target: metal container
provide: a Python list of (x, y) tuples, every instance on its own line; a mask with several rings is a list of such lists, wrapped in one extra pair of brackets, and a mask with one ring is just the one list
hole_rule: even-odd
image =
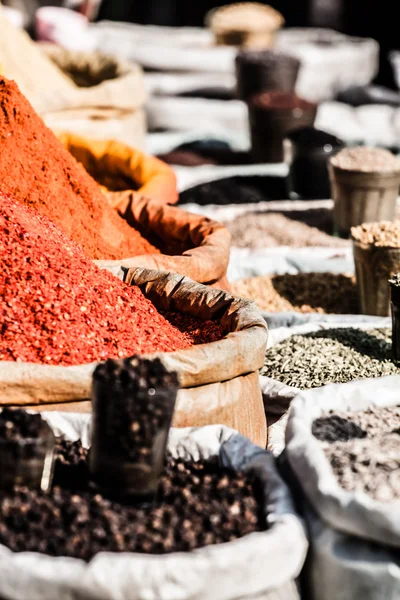
[(335, 232), (342, 237), (349, 237), (351, 227), (361, 225), (362, 223), (386, 220), (392, 221), (395, 216), (396, 201), (399, 193), (400, 179), (400, 172), (363, 172), (342, 169), (329, 162), (329, 174), (334, 204), (334, 218)]
[(245, 51), (239, 52), (235, 60), (237, 84), (237, 96), (246, 102), (253, 95), (263, 91), (276, 90), (284, 92), (290, 92), (294, 91), (300, 67), (300, 62), (297, 58), (287, 55), (269, 50), (263, 50), (259, 51)]
[(367, 245), (353, 240), (353, 248), (356, 276), (357, 288), (361, 314), (383, 316), (390, 316), (389, 284), (388, 280), (396, 274), (400, 272), (400, 248), (396, 248), (380, 247), (372, 245)]

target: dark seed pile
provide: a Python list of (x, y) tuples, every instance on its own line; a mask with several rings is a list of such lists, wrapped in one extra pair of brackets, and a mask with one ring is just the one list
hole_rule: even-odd
[(17, 441), (23, 439), (30, 438), (35, 439), (39, 437), (43, 430), (43, 421), (40, 414), (30, 414), (21, 409), (12, 409), (5, 407), (0, 413), (0, 439), (3, 440)]
[(97, 367), (93, 376), (93, 390), (96, 395), (93, 429), (103, 452), (109, 457), (114, 457), (134, 463), (151, 460), (151, 454), (155, 439), (160, 430), (169, 428), (174, 406), (174, 402), (179, 385), (176, 373), (167, 371), (159, 359), (150, 360), (134, 357), (120, 361), (108, 360)]
[[(80, 448), (80, 444), (60, 441), (57, 451), (57, 462), (53, 490), (49, 495), (19, 487), (13, 494), (0, 493), (0, 542), (14, 551), (35, 551), (55, 556), (68, 556), (89, 560), (99, 551), (153, 553), (157, 554), (191, 550), (202, 546), (230, 541), (265, 528), (265, 520), (261, 506), (261, 490), (254, 476), (236, 473), (220, 467), (215, 461), (186, 462), (169, 457), (162, 475), (159, 490), (160, 505), (152, 507), (139, 509), (114, 502), (90, 490), (88, 480), (83, 481), (79, 491), (70, 487), (74, 470), (79, 470), (87, 451)], [(70, 471), (67, 477), (65, 468), (69, 463)]]
[(252, 203), (269, 200), (280, 200), (288, 197), (287, 182), (286, 178), (275, 176), (256, 176), (238, 176), (201, 184), (181, 192), (179, 198), (179, 204), (190, 203), (196, 203), (201, 205), (216, 204), (218, 205)]
[(382, 409), (372, 408), (361, 412), (331, 413), (314, 421), (312, 432), (322, 442), (324, 451), (331, 465), (340, 486), (349, 491), (363, 491), (377, 500), (384, 502), (400, 501), (400, 406)]
[(266, 353), (262, 374), (275, 379), (287, 385), (303, 389), (316, 388), (331, 383), (344, 383), (358, 379), (373, 378), (400, 373), (400, 371), (392, 360), (391, 349), (391, 330), (387, 328), (364, 331), (360, 329), (347, 327), (349, 328), (334, 328), (301, 335), (295, 335), (272, 347)]

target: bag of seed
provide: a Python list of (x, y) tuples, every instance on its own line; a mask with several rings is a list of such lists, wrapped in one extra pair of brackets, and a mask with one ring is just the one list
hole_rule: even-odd
[(317, 600), (343, 600), (359, 598), (366, 600), (396, 599), (400, 597), (400, 436), (399, 375), (365, 381), (357, 381), (344, 385), (331, 385), (301, 394), (293, 401), (289, 416), (286, 437), (285, 461), (294, 484), (299, 488), (299, 498), (307, 518), (311, 543), (311, 551), (306, 578), (310, 587), (310, 598)]
[(155, 600), (237, 600), (300, 600), (296, 580), (303, 566), (307, 548), (305, 530), (295, 511), (289, 490), (278, 474), (271, 454), (254, 446), (235, 431), (219, 426), (170, 430), (169, 451), (159, 487), (158, 505), (145, 507), (123, 506), (83, 487), (88, 477), (86, 463), (90, 424), (89, 416), (60, 413), (42, 413), (57, 435), (64, 434), (64, 439), (57, 442), (53, 489), (48, 495), (32, 490), (18, 490), (8, 495), (0, 494), (0, 596), (12, 600), (63, 600), (67, 599), (138, 600), (145, 598)]
[[(325, 386), (331, 383), (344, 383), (360, 379), (379, 377), (400, 373), (399, 369), (392, 359), (391, 346), (391, 322), (389, 318), (369, 317), (362, 315), (296, 315), (289, 313), (283, 316), (277, 314), (275, 323), (272, 316), (268, 316), (267, 321), (272, 323), (269, 333), (268, 345), (260, 378), (263, 400), (269, 425), (269, 438), (268, 447), (274, 454), (278, 454), (283, 450), (287, 412), (294, 396), (301, 391)], [(286, 318), (285, 327), (281, 324)]]

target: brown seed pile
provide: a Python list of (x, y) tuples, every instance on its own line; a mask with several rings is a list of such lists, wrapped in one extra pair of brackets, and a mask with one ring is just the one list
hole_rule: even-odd
[(330, 414), (314, 421), (313, 426), (313, 434), (322, 442), (324, 451), (331, 465), (339, 484), (348, 491), (364, 492), (376, 499), (383, 502), (400, 501), (400, 406), (382, 409), (372, 408), (362, 412), (351, 412)]
[[(262, 508), (262, 494), (259, 482), (254, 475), (239, 473), (220, 467), (216, 460), (201, 460), (197, 462), (186, 462), (180, 459), (168, 458), (160, 482), (158, 504), (144, 508), (123, 505), (108, 499), (89, 488), (87, 479), (82, 478), (82, 468), (75, 480), (73, 476), (74, 464), (77, 468), (88, 451), (79, 449), (79, 443), (74, 444), (62, 442), (63, 447), (57, 451), (58, 464), (62, 456), (63, 470), (56, 465), (54, 487), (49, 495), (21, 487), (13, 493), (0, 492), (0, 542), (15, 552), (28, 551), (39, 552), (55, 556), (68, 556), (88, 560), (100, 551), (119, 552), (135, 552), (159, 554), (181, 551), (186, 552), (202, 546), (227, 542), (265, 528), (265, 519)], [(64, 479), (68, 459), (72, 462), (68, 477)], [(70, 487), (71, 481), (81, 484)]]
[(365, 223), (351, 229), (351, 235), (354, 240), (365, 245), (373, 245), (379, 247), (400, 248), (400, 220), (394, 221), (385, 221), (369, 223)]
[(312, 312), (338, 314), (355, 314), (357, 310), (357, 296), (354, 278), (342, 274), (322, 273), (302, 273), (293, 275), (288, 274), (271, 276), (263, 276), (240, 280), (231, 284), (233, 294), (255, 301), (261, 309), (270, 312), (293, 311), (304, 313)]
[(367, 172), (391, 172), (400, 170), (400, 160), (395, 157), (390, 151), (378, 148), (360, 147), (347, 148), (343, 149), (335, 156), (331, 158), (331, 164), (344, 170)]
[[(348, 241), (330, 235), (316, 226), (312, 226), (298, 219), (298, 215), (291, 217), (279, 213), (267, 212), (265, 213), (247, 213), (225, 223), (232, 235), (232, 242), (234, 246), (253, 249), (282, 246), (301, 247), (344, 247), (349, 245)], [(303, 217), (308, 218), (305, 210)]]

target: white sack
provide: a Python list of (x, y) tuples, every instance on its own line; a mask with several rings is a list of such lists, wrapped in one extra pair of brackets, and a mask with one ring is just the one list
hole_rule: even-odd
[[(174, 456), (194, 460), (219, 454), (222, 464), (237, 469), (256, 468), (262, 478), (266, 495), (267, 531), (254, 533), (232, 542), (199, 549), (189, 553), (175, 553), (161, 556), (132, 553), (99, 553), (88, 563), (72, 558), (55, 558), (36, 553), (14, 553), (0, 545), (0, 595), (10, 600), (97, 600), (220, 600), (250, 599), (255, 600), (300, 600), (294, 580), (302, 569), (307, 549), (307, 542), (303, 525), (296, 514), (289, 490), (278, 474), (271, 454), (252, 444), (233, 430), (220, 426), (211, 426), (202, 428), (171, 429), (168, 447)], [(71, 440), (82, 438), (83, 444), (88, 445), (90, 422), (90, 416), (61, 413), (46, 412), (42, 414), (58, 433), (64, 433)]]

